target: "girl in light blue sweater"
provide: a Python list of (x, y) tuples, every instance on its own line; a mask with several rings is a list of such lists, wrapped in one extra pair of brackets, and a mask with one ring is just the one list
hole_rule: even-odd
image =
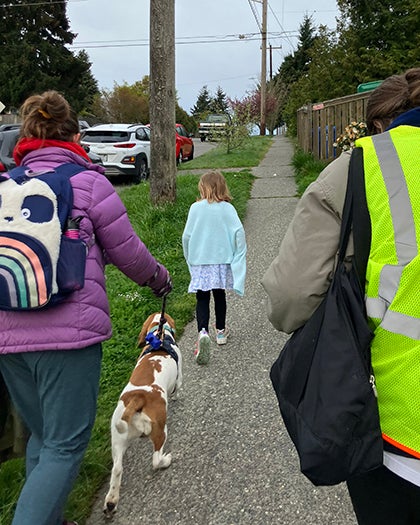
[(212, 292), (214, 301), (215, 315), (216, 343), (220, 345), (227, 343), (226, 315), (226, 290), (232, 289), (242, 297), (244, 293), (246, 270), (246, 248), (245, 232), (234, 206), (230, 203), (232, 199), (224, 177), (219, 171), (210, 171), (201, 176), (198, 186), (201, 198), (191, 206), (182, 237), (184, 255), (191, 275), (191, 280), (188, 291), (196, 294), (197, 303), (196, 308), (197, 327), (199, 335), (195, 355), (198, 364), (207, 364), (210, 357), (209, 321), (210, 315), (210, 297)]

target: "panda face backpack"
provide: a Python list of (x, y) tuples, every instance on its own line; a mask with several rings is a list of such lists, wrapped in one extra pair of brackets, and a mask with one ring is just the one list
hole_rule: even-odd
[(86, 258), (86, 245), (82, 240), (69, 238), (66, 229), (73, 208), (73, 193), (69, 178), (85, 168), (75, 164), (64, 164), (54, 170), (40, 174), (33, 173), (25, 167), (14, 168), (7, 174), (0, 175), (0, 310), (31, 310), (53, 305), (63, 300), (70, 293), (83, 287)]
[[(363, 207), (364, 190), (362, 149), (357, 148), (352, 154), (340, 236), (338, 263), (331, 284), (322, 302), (309, 320), (290, 337), (270, 371), (270, 376), (278, 401), (283, 421), (299, 455), (301, 472), (315, 485), (334, 485), (383, 465), (383, 448), (373, 376), (370, 363), (370, 345), (373, 335), (367, 323), (362, 283), (370, 244), (370, 223), (367, 206)], [(344, 259), (352, 223), (355, 253), (350, 269)]]

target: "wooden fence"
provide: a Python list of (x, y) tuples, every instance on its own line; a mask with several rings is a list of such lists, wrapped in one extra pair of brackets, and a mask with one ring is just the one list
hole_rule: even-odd
[(364, 92), (322, 102), (321, 103), (309, 104), (299, 109), (297, 113), (297, 128), (298, 142), (301, 148), (306, 152), (312, 152), (315, 158), (327, 160), (331, 160), (340, 154), (340, 150), (333, 145), (337, 138), (351, 121), (365, 121), (366, 115), (366, 104), (371, 92)]

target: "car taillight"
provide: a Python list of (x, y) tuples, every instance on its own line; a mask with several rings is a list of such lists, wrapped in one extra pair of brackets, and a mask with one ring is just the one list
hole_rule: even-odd
[(136, 157), (134, 156), (127, 156), (123, 158), (121, 162), (124, 164), (135, 164), (136, 160)]
[(135, 147), (136, 144), (134, 143), (117, 143), (119, 144), (114, 144), (114, 147), (117, 148), (131, 148)]

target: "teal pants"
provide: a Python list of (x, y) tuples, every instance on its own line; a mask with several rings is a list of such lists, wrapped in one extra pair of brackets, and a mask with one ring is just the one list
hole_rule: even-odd
[(92, 428), (95, 420), (102, 353), (101, 345), (97, 344), (83, 349), (62, 351), (58, 350), (0, 355), (0, 368), (14, 405), (31, 433), (26, 449), (26, 480), (18, 500), (12, 525), (61, 525), (63, 518), (63, 510), (78, 473), (80, 465), (89, 442)]

